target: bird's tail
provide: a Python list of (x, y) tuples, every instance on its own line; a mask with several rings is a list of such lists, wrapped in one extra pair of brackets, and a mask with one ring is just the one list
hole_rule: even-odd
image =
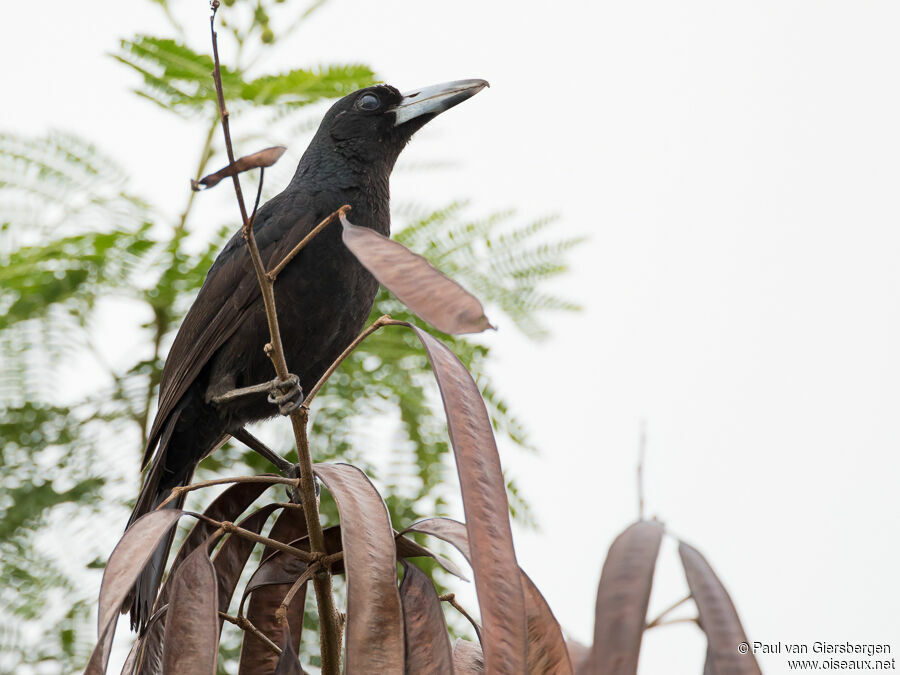
[[(176, 529), (173, 527), (152, 554), (123, 604), (121, 609), (123, 613), (130, 612), (131, 628), (143, 634), (151, 617)], [(166, 498), (173, 488), (188, 485), (193, 475), (195, 465), (180, 466), (178, 471), (174, 472), (166, 464), (165, 459), (168, 439), (164, 439), (139, 494), (136, 504), (128, 522), (126, 529), (142, 516), (156, 509)], [(167, 504), (164, 508), (182, 508), (186, 495), (182, 495)]]

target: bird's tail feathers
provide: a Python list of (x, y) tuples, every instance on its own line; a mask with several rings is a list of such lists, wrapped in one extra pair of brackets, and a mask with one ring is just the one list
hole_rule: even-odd
[[(177, 529), (173, 527), (154, 551), (125, 600), (121, 609), (123, 613), (130, 612), (132, 629), (143, 633), (152, 614), (171, 546)], [(170, 434), (166, 434), (160, 444), (160, 448), (148, 473), (126, 528), (130, 527), (142, 516), (156, 509), (169, 495), (173, 488), (189, 484), (193, 475), (194, 466), (183, 467), (175, 474), (166, 471), (165, 457)], [(166, 504), (164, 508), (182, 509), (186, 495), (182, 495)]]

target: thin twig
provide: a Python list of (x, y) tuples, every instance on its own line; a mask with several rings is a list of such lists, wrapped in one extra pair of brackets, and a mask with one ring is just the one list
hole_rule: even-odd
[[(291, 414), (292, 427), (298, 443), (298, 461), (300, 468), (301, 496), (310, 544), (311, 551), (318, 553), (327, 553), (322, 527), (319, 519), (314, 477), (307, 433), (308, 410), (301, 407)], [(322, 671), (323, 675), (337, 675), (340, 671), (340, 662), (342, 630), (338, 611), (334, 603), (330, 569), (324, 568), (314, 575), (313, 580), (319, 614), (320, 624)]]
[(298, 479), (287, 478), (278, 476), (270, 476), (258, 475), (256, 476), (246, 476), (215, 479), (200, 482), (185, 486), (181, 486), (173, 488), (169, 495), (156, 509), (160, 509), (181, 495), (195, 490), (217, 485), (233, 483), (256, 483), (283, 484), (291, 486), (296, 489), (298, 486)]
[(213, 0), (211, 5), (212, 11), (210, 18), (210, 23), (214, 61), (213, 77), (217, 94), (217, 101), (221, 123), (225, 140), (227, 156), (229, 161), (229, 165), (232, 169), (232, 177), (238, 203), (244, 227), (249, 225), (238, 173), (233, 170), (235, 161), (230, 132), (229, 117), (224, 98), (224, 91), (222, 83), (220, 61), (218, 53), (217, 34), (214, 28), (215, 17), (219, 4), (218, 0)]
[(329, 215), (324, 219), (308, 234), (271, 270), (266, 275), (271, 282), (275, 281), (280, 273), (295, 256), (317, 235), (328, 225), (334, 220), (344, 214), (352, 208), (348, 205), (343, 205), (337, 210)]
[(232, 616), (222, 611), (219, 611), (219, 616), (226, 621), (235, 625), (243, 630), (251, 633), (263, 642), (271, 651), (280, 656), (283, 650), (273, 642), (248, 619), (243, 616)]
[(688, 595), (679, 600), (668, 607), (658, 614), (656, 618), (655, 618), (647, 624), (646, 628), (651, 628), (662, 623), (664, 617), (680, 606), (691, 599), (692, 595), (688, 594)]
[(313, 388), (307, 395), (302, 405), (308, 408), (310, 404), (325, 383), (345, 359), (357, 348), (360, 343), (381, 327), (387, 325), (394, 325), (401, 322), (397, 322), (388, 315), (383, 315), (377, 319), (364, 330), (341, 354), (331, 365), (322, 376)]
[(184, 515), (190, 515), (219, 529), (212, 537), (226, 533), (235, 535), (271, 547), (288, 554), (293, 555), (306, 563), (310, 563), (321, 558), (321, 554), (315, 554), (289, 545), (283, 542), (266, 537), (241, 527), (229, 521), (218, 521), (202, 513), (187, 511)]
[(254, 224), (260, 201), (264, 182), (264, 173), (265, 167), (260, 167), (259, 180), (257, 192), (253, 209), (250, 219), (250, 228)]
[(338, 552), (328, 555), (321, 559), (323, 567), (329, 570), (334, 564), (343, 560), (343, 551), (338, 551)]
[[(218, 125), (217, 121), (213, 121), (208, 131), (204, 145), (201, 152), (194, 180), (199, 181), (204, 174), (208, 162), (212, 155), (211, 149), (215, 134)], [(197, 192), (191, 189), (188, 194), (188, 201), (179, 219), (178, 223), (175, 227), (175, 233), (178, 234), (185, 230), (186, 223), (196, 196)]]
[(306, 585), (313, 575), (322, 565), (322, 558), (309, 564), (306, 569), (296, 580), (284, 597), (279, 607), (275, 613), (276, 622), (280, 625), (283, 626), (287, 620), (287, 610), (297, 592)]
[(455, 593), (448, 593), (438, 596), (441, 601), (447, 602), (465, 617), (471, 624), (473, 626), (480, 643), (482, 642), (482, 637), (481, 628), (478, 624), (458, 602), (455, 598)]
[[(265, 350), (281, 380), (287, 380), (290, 375), (285, 358), (275, 306), (273, 282), (267, 275), (245, 207), (238, 174), (234, 171), (232, 178), (242, 219), (242, 231), (259, 285), (265, 308), (270, 336), (270, 341)], [(312, 553), (326, 553), (323, 530), (319, 518), (314, 478), (306, 427), (308, 420), (308, 411), (301, 407), (290, 414), (291, 423), (297, 444), (301, 503), (303, 508)], [(330, 572), (326, 569), (314, 575), (313, 579), (319, 615), (322, 675), (338, 675), (340, 671), (341, 636), (339, 618), (334, 601)], [(221, 76), (221, 70), (214, 22), (219, 0), (213, 0), (210, 26), (214, 60), (214, 78), (217, 94), (217, 100), (230, 168), (234, 168), (234, 156)]]
[[(318, 559), (326, 570), (330, 570), (332, 566), (343, 559), (343, 550)], [(238, 609), (238, 617), (244, 617), (244, 605), (251, 592), (245, 591), (241, 598)], [(269, 561), (270, 557), (266, 557), (263, 562)]]
[(229, 521), (220, 522), (220, 527), (227, 533), (233, 534), (265, 545), (277, 550), (290, 554), (308, 563), (311, 563), (321, 558), (321, 553), (311, 553), (306, 551), (289, 545), (283, 542), (260, 535), (240, 527)]
[(673, 619), (654, 624), (653, 626), (649, 625), (645, 627), (645, 630), (678, 624), (683, 623), (693, 623), (699, 625), (699, 619), (696, 617), (683, 617), (681, 618)]
[(637, 468), (637, 480), (639, 520), (643, 521), (645, 509), (644, 480), (644, 462), (645, 458), (647, 441), (646, 424), (646, 420), (641, 420), (639, 442), (639, 456)]

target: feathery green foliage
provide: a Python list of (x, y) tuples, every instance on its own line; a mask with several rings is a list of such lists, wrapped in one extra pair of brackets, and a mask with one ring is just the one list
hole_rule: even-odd
[[(113, 55), (117, 60), (133, 69), (143, 77), (142, 86), (134, 92), (169, 111), (188, 116), (200, 111), (213, 113), (215, 109), (216, 93), (210, 74), (213, 68), (213, 61), (209, 55), (196, 53), (187, 46), (175, 40), (139, 35), (130, 40), (121, 40), (119, 53)], [(338, 97), (374, 82), (374, 74), (369, 67), (360, 64), (334, 65), (311, 69), (295, 69), (285, 73), (265, 75), (249, 80), (244, 72), (222, 66), (223, 91), (230, 107), (242, 104), (257, 106), (283, 104), (300, 107), (325, 99)]]

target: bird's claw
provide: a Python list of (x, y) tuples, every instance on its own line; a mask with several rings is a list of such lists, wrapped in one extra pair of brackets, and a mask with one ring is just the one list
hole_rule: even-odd
[(284, 380), (274, 380), (267, 398), (269, 402), (278, 406), (280, 414), (286, 416), (290, 414), (301, 406), (303, 398), (303, 392), (299, 382), (299, 377), (291, 373), (288, 378)]
[[(287, 497), (290, 502), (297, 504), (301, 504), (302, 502), (298, 488), (289, 489), (287, 487), (285, 491)], [(316, 503), (319, 504), (321, 489), (320, 483), (317, 477), (314, 476), (314, 483)], [(288, 472), (288, 477), (296, 479), (300, 477), (300, 468), (299, 464), (295, 464), (292, 469)]]

